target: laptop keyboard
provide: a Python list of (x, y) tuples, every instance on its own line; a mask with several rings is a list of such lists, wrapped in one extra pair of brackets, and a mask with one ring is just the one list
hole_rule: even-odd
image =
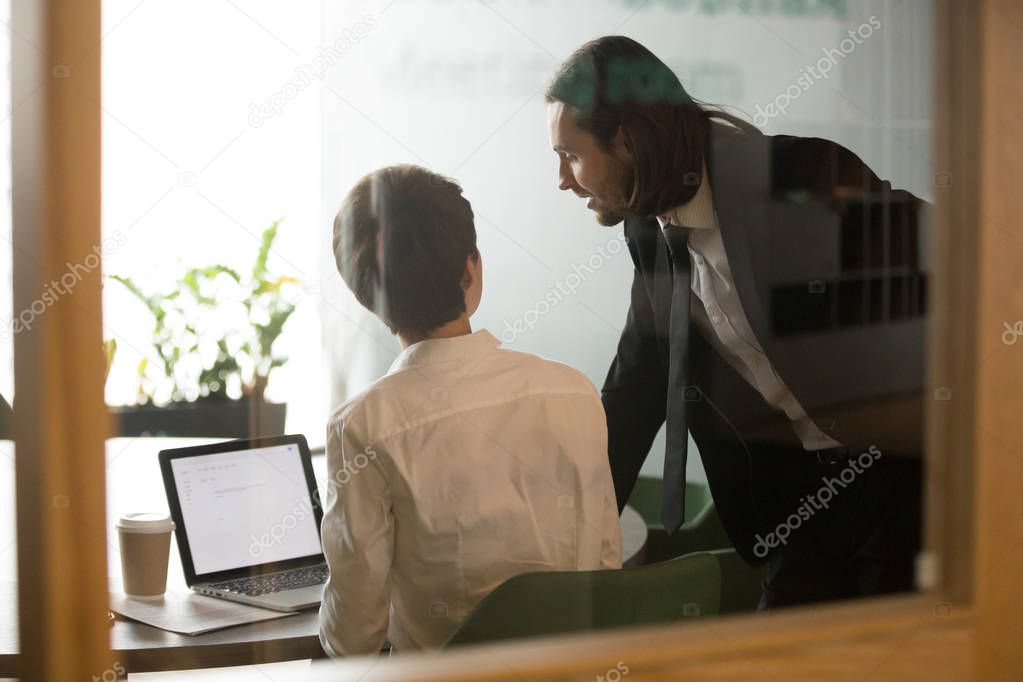
[(231, 593), (243, 594), (247, 596), (257, 596), (321, 584), (327, 580), (328, 570), (325, 565), (295, 569), (271, 574), (241, 578), (210, 585), (211, 588)]

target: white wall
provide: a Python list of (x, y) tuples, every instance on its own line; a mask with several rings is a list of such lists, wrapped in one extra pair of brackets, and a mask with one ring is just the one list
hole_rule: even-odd
[[(693, 96), (753, 116), (799, 78), (802, 69), (816, 64), (824, 48), (839, 49), (848, 31), (876, 18), (848, 56), (836, 57), (837, 67), (799, 94), (785, 113), (764, 125), (766, 132), (829, 137), (853, 149), (882, 176), (923, 196), (930, 197), (929, 139), (930, 129), (930, 6), (928, 2), (730, 2), (670, 0), (532, 1), (455, 2), (451, 0), (403, 0), (399, 2), (324, 3), (325, 43), (361, 22), (375, 25), (330, 73), (323, 96), (325, 221), (356, 178), (380, 166), (402, 162), (418, 163), (459, 179), (474, 208), (485, 267), (485, 296), (473, 323), (500, 335), (508, 322), (546, 310), (529, 332), (515, 337), (508, 346), (561, 360), (584, 370), (598, 387), (602, 383), (625, 316), (632, 267), (624, 248), (609, 260), (598, 255), (621, 231), (597, 226), (579, 198), (555, 190), (555, 160), (547, 139), (542, 89), (559, 63), (578, 45), (600, 35), (619, 33), (638, 39), (673, 67)], [(357, 390), (386, 370), (398, 350), (383, 326), (359, 307), (336, 278), (328, 288), (324, 320), (333, 368), (335, 399)], [(578, 281), (577, 291), (550, 308), (539, 303), (551, 290)], [(644, 468), (644, 473), (659, 474), (663, 449), (662, 434)], [(698, 457), (690, 458), (691, 477), (705, 478)], [(578, 275), (592, 256), (600, 268)], [(334, 270), (328, 253), (320, 264), (326, 274)]]
[[(105, 258), (105, 273), (134, 276), (151, 289), (167, 285), (184, 267), (222, 263), (248, 272), (257, 251), (261, 232), (273, 219), (284, 218), (269, 264), (274, 271), (309, 283), (294, 300), (298, 308), (275, 349), (291, 358), (286, 366), (272, 375), (267, 397), (289, 403), (288, 431), (309, 433), (314, 442), (321, 440), (328, 402), (319, 338), (317, 265), (325, 232), (320, 219), (320, 163), (319, 92), (315, 85), (298, 92), (289, 89), (273, 116), (253, 116), (253, 110), (282, 92), (319, 47), (319, 3), (312, 1), (285, 4), (261, 0), (240, 3), (197, 0), (108, 0), (104, 2), (103, 81), (103, 236), (124, 235), (124, 244)], [(142, 357), (156, 358), (148, 342), (153, 322), (139, 303), (116, 284), (105, 286), (105, 336), (118, 339), (119, 349), (107, 388), (108, 403), (131, 403), (135, 398), (135, 368)]]
[[(534, 329), (511, 340), (510, 347), (543, 354), (580, 367), (600, 386), (624, 319), (631, 268), (626, 253), (611, 242), (621, 231), (598, 227), (578, 199), (555, 190), (555, 163), (546, 138), (542, 89), (559, 62), (586, 39), (619, 32), (640, 40), (672, 66), (695, 97), (753, 115), (799, 79), (801, 72), (873, 15), (881, 27), (791, 104), (786, 114), (766, 122), (765, 131), (831, 137), (858, 152), (878, 173), (928, 199), (931, 193), (930, 140), (930, 3), (924, 0), (846, 2), (691, 0), (493, 0), (485, 3), (448, 0), (256, 2), (230, 3), (110, 0), (104, 4), (104, 234), (124, 233), (127, 243), (106, 258), (105, 272), (136, 275), (155, 287), (181, 266), (217, 262), (246, 267), (260, 231), (273, 218), (285, 217), (273, 264), (306, 282), (298, 310), (278, 348), (292, 359), (270, 384), (270, 397), (289, 402), (289, 430), (305, 432), (318, 443), (329, 406), (384, 372), (399, 349), (384, 327), (359, 307), (340, 283), (329, 252), (329, 223), (344, 192), (364, 173), (388, 163), (416, 162), (458, 178), (474, 206), (487, 275), (484, 303), (474, 322), (499, 334), (518, 318), (534, 319)], [(107, 390), (110, 403), (134, 399), (134, 368), (148, 351), (148, 320), (133, 300), (115, 287), (106, 288), (106, 334), (119, 338), (119, 356)], [(10, 246), (0, 250), (0, 320), (10, 320)], [(10, 236), (9, 162), (0, 168), (0, 238)], [(12, 393), (11, 343), (0, 337), (0, 393)], [(550, 309), (541, 302), (553, 289), (579, 284)], [(272, 115), (254, 119), (252, 110), (273, 98), (280, 105)], [(298, 76), (310, 83), (300, 91), (284, 90)], [(645, 471), (659, 470), (659, 443)], [(7, 133), (1, 147), (9, 151), (9, 118), (0, 124)], [(330, 63), (322, 62), (325, 48), (338, 49)]]

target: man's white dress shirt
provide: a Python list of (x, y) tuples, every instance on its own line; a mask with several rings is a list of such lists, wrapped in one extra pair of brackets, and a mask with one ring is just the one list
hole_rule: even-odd
[(621, 539), (616, 500), (608, 463), (605, 414), (598, 394), (586, 375), (564, 364), (506, 349), (486, 330), (459, 337), (423, 341), (404, 349), (384, 377), (337, 409), (329, 420), (326, 449), (328, 476), (322, 532), (323, 549), (331, 572), (320, 609), (320, 639), (328, 655), (375, 654), (388, 638), (395, 650), (441, 646), (479, 600), (510, 577), (529, 571), (614, 569), (621, 566)]
[(840, 445), (817, 427), (775, 371), (757, 340), (741, 304), (728, 263), (713, 203), (710, 186), (705, 167), (697, 193), (689, 202), (656, 218), (664, 231), (679, 226), (692, 228), (688, 241), (692, 278), (691, 288), (699, 303), (692, 306), (693, 319), (705, 333), (715, 350), (754, 388), (760, 393), (768, 404), (785, 412), (805, 450), (814, 451), (836, 447)]

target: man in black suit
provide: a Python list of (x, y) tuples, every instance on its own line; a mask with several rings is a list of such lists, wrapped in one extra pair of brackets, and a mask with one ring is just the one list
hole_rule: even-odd
[(920, 545), (924, 293), (926, 283), (918, 225), (925, 203), (881, 180), (852, 152), (829, 140), (764, 135), (745, 121), (694, 102), (668, 67), (639, 43), (623, 37), (605, 37), (583, 45), (561, 66), (546, 94), (551, 143), (559, 158), (559, 187), (586, 199), (601, 225), (622, 223), (635, 270), (628, 316), (602, 392), (609, 428), (609, 453), (619, 507), (625, 506), (658, 429), (667, 424), (661, 516), (668, 534), (682, 524), (688, 432), (697, 443), (720, 518), (738, 552), (751, 564), (769, 563), (760, 609), (912, 589), (914, 559)]

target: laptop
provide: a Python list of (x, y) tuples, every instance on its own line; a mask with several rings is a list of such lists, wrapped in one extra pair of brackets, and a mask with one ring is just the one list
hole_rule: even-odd
[(298, 611), (319, 605), (328, 573), (320, 541), (321, 509), (308, 446), (303, 435), (296, 435), (233, 441), (160, 451), (159, 460), (186, 583), (194, 592), (279, 611)]

